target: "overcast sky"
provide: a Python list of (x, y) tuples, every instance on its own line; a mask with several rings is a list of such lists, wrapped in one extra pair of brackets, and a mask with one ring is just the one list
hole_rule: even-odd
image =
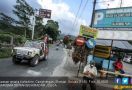
[[(81, 24), (88, 25), (90, 24), (91, 20), (91, 16), (92, 6), (93, 0), (88, 0), (88, 2), (86, 7), (84, 9), (85, 4), (87, 1), (87, 0), (83, 0), (82, 5), (82, 6), (79, 13), (75, 24), (73, 25), (74, 22), (76, 17), (76, 14), (78, 10), (79, 5), (81, 1), (82, 0), (26, 0), (33, 8), (40, 9), (38, 8), (51, 9), (52, 11), (52, 18), (50, 18), (59, 22), (60, 29), (62, 32), (63, 33), (69, 34), (76, 35), (79, 33), (80, 26)], [(12, 17), (16, 17), (14, 16), (16, 15), (12, 14), (13, 5), (15, 5), (16, 0), (1, 0), (0, 3), (0, 11)], [(97, 7), (96, 9), (112, 8), (119, 7), (120, 5), (120, 1), (122, 0), (97, 0)], [(123, 0), (123, 2), (122, 6), (124, 7), (128, 6), (132, 6), (132, 0)], [(103, 1), (108, 1), (106, 2), (101, 2)], [(46, 18), (45, 20), (47, 20)]]

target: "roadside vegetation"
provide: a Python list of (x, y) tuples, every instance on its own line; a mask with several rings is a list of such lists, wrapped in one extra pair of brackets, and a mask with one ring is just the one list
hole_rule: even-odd
[[(33, 16), (35, 13), (34, 9), (25, 1), (27, 0), (16, 0), (16, 5), (14, 5), (14, 9), (12, 11), (14, 15), (16, 15), (17, 18), (11, 17), (7, 15), (2, 12), (0, 12), (0, 46), (0, 58), (2, 58), (10, 56), (11, 52), (12, 42), (13, 42), (13, 46), (18, 46), (22, 44), (27, 40), (31, 40), (32, 27), (31, 16)], [(59, 23), (56, 21), (52, 20), (48, 20), (46, 24), (44, 26), (43, 18), (36, 16), (36, 19), (35, 24), (36, 22), (35, 28), (35, 32), (34, 39), (37, 40), (41, 38), (44, 34), (48, 34), (53, 40), (57, 40), (58, 35), (59, 37), (60, 32), (59, 27)], [(9, 45), (8, 47), (4, 47), (7, 45)]]

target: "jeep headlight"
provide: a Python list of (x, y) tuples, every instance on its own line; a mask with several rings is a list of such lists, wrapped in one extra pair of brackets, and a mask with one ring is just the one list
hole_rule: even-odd
[(28, 56), (32, 56), (32, 52), (28, 52)]

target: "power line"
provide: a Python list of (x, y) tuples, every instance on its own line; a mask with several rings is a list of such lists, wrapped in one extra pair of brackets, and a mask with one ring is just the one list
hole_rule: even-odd
[[(84, 12), (89, 0), (87, 0), (85, 4), (79, 17), (79, 19), (80, 19)], [(79, 24), (78, 23), (78, 20), (77, 23), (75, 25)]]
[(77, 18), (82, 5), (83, 0), (81, 0), (78, 10), (76, 14), (76, 16), (73, 23), (72, 29), (73, 31), (74, 24), (75, 26), (76, 20)]

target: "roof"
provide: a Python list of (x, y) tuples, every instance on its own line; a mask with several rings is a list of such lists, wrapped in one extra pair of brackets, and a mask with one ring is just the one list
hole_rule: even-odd
[[(113, 47), (118, 47), (119, 48), (132, 50), (132, 45), (127, 41), (115, 41), (114, 39), (113, 43)], [(96, 40), (97, 45), (100, 45), (111, 46), (111, 41), (113, 40)]]

